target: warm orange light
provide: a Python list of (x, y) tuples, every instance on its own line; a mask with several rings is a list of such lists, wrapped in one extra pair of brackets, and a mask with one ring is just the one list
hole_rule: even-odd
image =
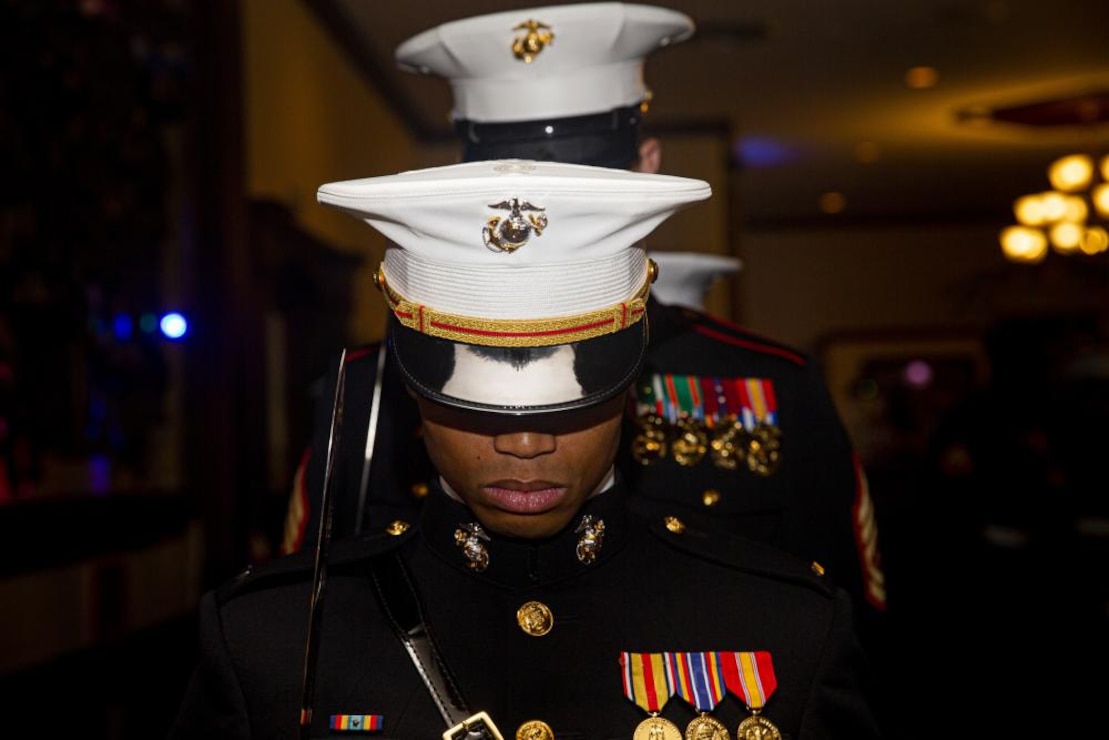
[(1097, 212), (1104, 217), (1109, 217), (1109, 183), (1102, 183), (1094, 188), (1091, 194), (1091, 199)]
[(1009, 260), (1021, 262), (1040, 262), (1050, 249), (1062, 254), (1100, 255), (1109, 252), (1109, 154), (1097, 158), (1084, 154), (1072, 154), (1057, 158), (1048, 168), (1048, 176), (1054, 189), (1018, 197), (1012, 205), (1018, 224), (1005, 229), (1000, 236), (1003, 252)]
[(938, 72), (934, 67), (928, 66), (917, 66), (909, 69), (905, 75), (905, 84), (912, 89), (928, 89), (934, 87), (938, 82)]
[(1046, 220), (1044, 210), (1044, 206), (1040, 195), (1032, 194), (1034, 195), (1027, 195), (1017, 199), (1014, 204), (1014, 213), (1018, 221), (1022, 224), (1028, 226), (1039, 226), (1044, 224)]
[(1043, 209), (1044, 222), (1053, 223), (1065, 218), (1067, 211), (1067, 198), (1064, 194), (1054, 191), (1046, 191), (1041, 196), (1041, 202)]
[(1050, 241), (1055, 250), (1061, 253), (1072, 253), (1078, 249), (1084, 231), (1083, 227), (1077, 224), (1068, 222), (1063, 222), (1057, 224), (1050, 229), (1049, 234)]
[(834, 214), (842, 212), (846, 206), (846, 199), (843, 194), (835, 191), (830, 191), (821, 195), (818, 202), (821, 211), (828, 214)]
[(1048, 170), (1048, 177), (1053, 187), (1058, 190), (1066, 192), (1075, 192), (1086, 188), (1090, 184), (1094, 169), (1092, 160), (1089, 156), (1081, 154), (1075, 154), (1062, 157), (1051, 164)]
[(1000, 240), (1003, 253), (1007, 259), (1015, 262), (1034, 263), (1043, 260), (1047, 253), (1048, 249), (1047, 239), (1041, 230), (1020, 226), (1011, 226), (1001, 231)]
[(1109, 249), (1109, 235), (1103, 227), (1095, 226), (1084, 231), (1079, 243), (1079, 248), (1084, 254), (1093, 255), (1105, 252)]
[(854, 149), (855, 160), (862, 164), (869, 164), (878, 160), (881, 154), (880, 148), (875, 142), (869, 141), (862, 141), (857, 144)]
[(1063, 220), (1076, 223), (1084, 223), (1088, 217), (1089, 209), (1086, 202), (1081, 196), (1075, 195), (1071, 195), (1066, 198), (1065, 209)]

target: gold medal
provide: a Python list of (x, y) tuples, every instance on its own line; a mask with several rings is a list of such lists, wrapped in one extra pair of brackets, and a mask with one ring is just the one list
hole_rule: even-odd
[(782, 740), (781, 733), (775, 725), (764, 717), (758, 714), (754, 714), (742, 721), (737, 729), (736, 740)]
[(740, 421), (733, 416), (729, 416), (727, 421), (721, 423), (715, 428), (710, 445), (712, 461), (716, 467), (726, 470), (736, 470), (741, 460), (745, 460), (747, 432)]
[(634, 731), (633, 740), (682, 740), (681, 730), (673, 722), (657, 715), (652, 715), (640, 723)]
[(667, 443), (666, 424), (663, 418), (653, 413), (636, 418), (637, 432), (631, 443), (632, 456), (640, 464), (646, 466), (654, 463), (666, 456), (667, 452)]
[(671, 444), (671, 455), (678, 464), (687, 467), (695, 466), (703, 459), (708, 447), (708, 441), (707, 436), (700, 422), (692, 418), (686, 417), (677, 422), (677, 436)]
[(730, 735), (724, 725), (719, 721), (707, 714), (703, 714), (692, 720), (685, 731), (684, 740), (730, 740)]
[(780, 460), (781, 432), (776, 426), (761, 421), (752, 431), (747, 440), (747, 465), (751, 471), (763, 476), (770, 476), (777, 468)]

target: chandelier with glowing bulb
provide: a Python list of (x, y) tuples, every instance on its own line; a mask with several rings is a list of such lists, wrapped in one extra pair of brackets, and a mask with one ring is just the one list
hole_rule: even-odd
[(1014, 202), (1014, 211), (1018, 224), (1005, 228), (1000, 235), (1002, 250), (1007, 259), (1016, 262), (1039, 263), (1052, 251), (1060, 254), (1095, 256), (1109, 251), (1109, 154), (1098, 159), (1085, 154), (1072, 154), (1057, 159), (1048, 167), (1048, 179), (1053, 189), (1020, 197)]

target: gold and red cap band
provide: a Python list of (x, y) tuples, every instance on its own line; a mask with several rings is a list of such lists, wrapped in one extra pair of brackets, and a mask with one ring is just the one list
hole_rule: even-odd
[(567, 316), (529, 319), (506, 319), (475, 317), (441, 311), (407, 299), (389, 285), (384, 269), (380, 266), (374, 277), (375, 284), (381, 291), (396, 320), (403, 326), (423, 334), (459, 342), (495, 347), (543, 347), (583, 341), (626, 329), (646, 316), (646, 303), (651, 284), (657, 275), (657, 269), (652, 261), (648, 266), (647, 277), (634, 297), (607, 307)]

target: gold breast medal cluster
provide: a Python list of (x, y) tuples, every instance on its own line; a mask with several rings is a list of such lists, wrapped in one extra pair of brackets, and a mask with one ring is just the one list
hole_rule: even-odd
[[(751, 714), (738, 725), (735, 740), (782, 740), (781, 733), (773, 723), (760, 713), (777, 686), (770, 652), (709, 651), (705, 652), (622, 653), (620, 659), (625, 696), (649, 715), (634, 730), (633, 740), (732, 740), (726, 726), (710, 714), (729, 691), (742, 702)], [(684, 733), (671, 721), (659, 714), (673, 695), (679, 696), (701, 713), (689, 723)]]
[(781, 450), (781, 431), (777, 425), (778, 409), (772, 381), (759, 378), (732, 378), (662, 374), (646, 374), (636, 385), (636, 433), (631, 444), (634, 460), (645, 466), (669, 457), (681, 466), (690, 467), (698, 465), (707, 455), (717, 468), (731, 470), (743, 467), (758, 475), (769, 476), (778, 468)]

